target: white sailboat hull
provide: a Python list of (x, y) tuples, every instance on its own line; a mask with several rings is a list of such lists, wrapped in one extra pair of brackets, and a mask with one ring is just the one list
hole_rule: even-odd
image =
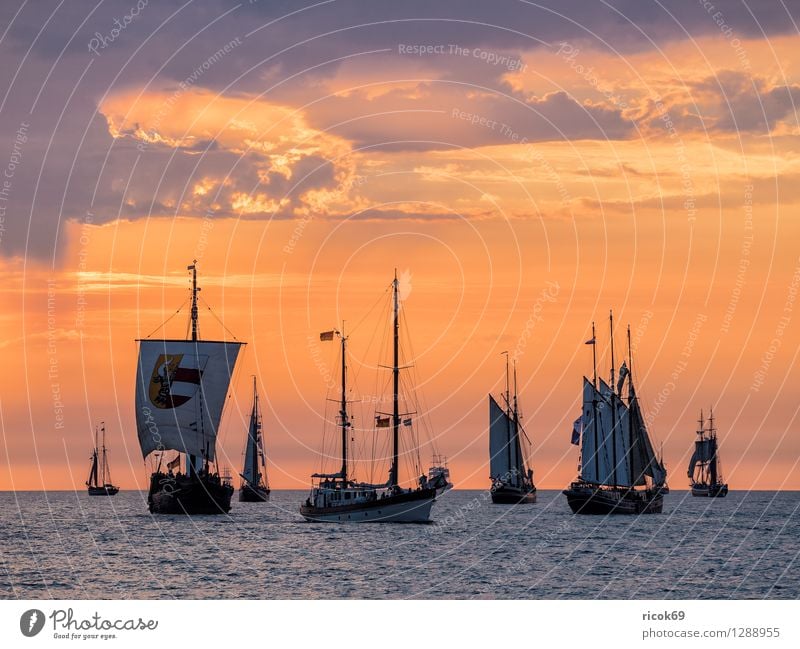
[(430, 494), (422, 498), (416, 497), (412, 499), (405, 498), (389, 497), (385, 499), (359, 505), (335, 507), (317, 507), (306, 505), (301, 506), (300, 513), (308, 522), (363, 523), (377, 523), (381, 522), (394, 523), (430, 523), (430, 515), (436, 494), (435, 490), (425, 490)]

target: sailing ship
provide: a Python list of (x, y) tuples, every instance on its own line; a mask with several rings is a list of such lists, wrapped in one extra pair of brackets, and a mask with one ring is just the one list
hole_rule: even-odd
[(533, 470), (527, 466), (520, 433), (526, 434), (521, 425), (518, 404), (516, 374), (516, 361), (514, 365), (514, 392), (513, 399), (510, 392), (508, 352), (503, 352), (506, 356), (506, 390), (503, 396), (503, 407), (489, 394), (489, 427), (490, 437), (489, 442), (490, 464), (491, 496), (493, 504), (532, 504), (536, 502), (537, 491), (533, 481)]
[(428, 485), (436, 489), (438, 496), (449, 490), (454, 486), (450, 480), (450, 472), (447, 463), (447, 458), (437, 454), (434, 454), (431, 461), (431, 465), (428, 472)]
[[(592, 339), (585, 343), (592, 345), (594, 373), (592, 381), (584, 376), (582, 414), (573, 424), (572, 443), (581, 445), (580, 475), (564, 492), (572, 512), (582, 514), (628, 514), (661, 513), (663, 506), (663, 490), (666, 484), (666, 470), (655, 452), (640, 409), (633, 382), (630, 331), (628, 326), (628, 365), (623, 361), (618, 379), (615, 384), (613, 340), (613, 313), (610, 317), (611, 341), (611, 379), (608, 384), (597, 378), (596, 359), (596, 339), (594, 322), (592, 326)], [(627, 404), (623, 401), (622, 392), (626, 379), (628, 386)]]
[(392, 428), (392, 453), (387, 482), (379, 484), (355, 481), (350, 473), (348, 463), (349, 437), (352, 424), (347, 401), (347, 338), (342, 331), (334, 330), (320, 334), (320, 340), (329, 341), (338, 336), (341, 347), (341, 391), (337, 424), (341, 434), (341, 467), (337, 473), (316, 473), (312, 475), (312, 488), (309, 496), (300, 508), (301, 515), (310, 522), (389, 522), (422, 523), (429, 522), (431, 509), (437, 495), (437, 488), (429, 484), (425, 475), (418, 477), (418, 487), (401, 487), (399, 471), (401, 425), (406, 427), (411, 425), (410, 413), (400, 413), (400, 371), (399, 342), (400, 324), (399, 285), (396, 273), (392, 285), (392, 338), (393, 362), (389, 368), (392, 372), (392, 413), (376, 413), (376, 428)]
[(722, 479), (716, 431), (712, 408), (706, 430), (702, 409), (700, 414), (699, 425), (697, 432), (698, 438), (695, 442), (695, 450), (690, 461), (688, 469), (688, 476), (691, 480), (691, 490), (692, 496), (703, 497), (725, 497), (728, 492), (728, 486)]
[[(219, 514), (228, 512), (234, 490), (229, 475), (221, 475), (215, 468), (217, 434), (233, 371), (243, 342), (200, 340), (198, 326), (198, 299), (196, 260), (188, 269), (192, 276), (190, 327), (192, 336), (188, 339), (140, 339), (136, 381), (136, 417), (139, 442), (144, 459), (156, 452), (158, 461), (150, 480), (148, 503), (150, 512), (157, 514)], [(161, 467), (167, 450), (178, 451), (178, 456)]]
[(98, 427), (95, 428), (95, 442), (91, 460), (92, 460), (89, 476), (86, 484), (89, 496), (112, 496), (118, 494), (119, 488), (111, 483), (110, 472), (107, 459), (107, 452), (105, 444), (105, 427), (104, 422), (100, 422), (99, 429), (102, 442), (98, 449)]
[(250, 417), (250, 421), (245, 451), (245, 460), (243, 470), (240, 476), (243, 481), (240, 487), (239, 496), (239, 502), (264, 502), (269, 499), (270, 491), (267, 481), (266, 465), (262, 432), (262, 426), (256, 382), (257, 378), (253, 377), (253, 404)]

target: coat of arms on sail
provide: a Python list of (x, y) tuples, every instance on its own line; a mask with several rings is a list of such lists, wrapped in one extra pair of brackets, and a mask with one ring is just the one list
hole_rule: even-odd
[(161, 354), (157, 358), (153, 368), (149, 388), (149, 397), (152, 404), (161, 409), (171, 409), (181, 406), (193, 398), (199, 386), (204, 368), (208, 359), (206, 355), (166, 354)]

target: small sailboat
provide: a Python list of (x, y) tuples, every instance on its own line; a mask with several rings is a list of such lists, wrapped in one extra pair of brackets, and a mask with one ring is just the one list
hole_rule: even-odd
[(449, 490), (454, 486), (450, 480), (450, 471), (447, 462), (447, 458), (441, 455), (434, 454), (431, 461), (431, 465), (428, 472), (428, 485), (436, 489), (438, 496)]
[(713, 408), (710, 414), (707, 429), (705, 425), (702, 409), (700, 414), (699, 425), (697, 432), (698, 438), (695, 442), (695, 450), (690, 461), (688, 469), (688, 476), (691, 480), (691, 490), (692, 496), (701, 497), (725, 497), (728, 492), (728, 485), (723, 482), (720, 463), (716, 429), (714, 425)]
[[(110, 472), (107, 459), (107, 452), (105, 444), (105, 427), (104, 422), (100, 422), (99, 426), (95, 428), (95, 443), (92, 456), (92, 462), (88, 479), (86, 483), (89, 496), (112, 496), (118, 494), (119, 488), (111, 483)], [(98, 448), (98, 428), (102, 445)]]
[[(617, 383), (614, 374), (613, 329), (613, 315), (611, 315), (611, 379), (609, 384), (597, 379), (596, 362), (596, 337), (593, 323), (592, 339), (585, 343), (592, 345), (594, 370), (593, 381), (584, 376), (582, 414), (573, 425), (572, 444), (581, 444), (580, 475), (564, 492), (572, 512), (582, 514), (630, 514), (661, 513), (663, 506), (663, 490), (666, 484), (666, 470), (655, 452), (640, 409), (633, 382), (630, 331), (628, 326), (628, 367), (623, 361)], [(626, 378), (628, 385), (628, 404), (624, 403), (621, 394)]]
[(338, 336), (341, 346), (341, 392), (337, 422), (341, 435), (341, 468), (335, 473), (316, 473), (312, 475), (312, 488), (309, 496), (300, 508), (301, 515), (310, 522), (387, 522), (420, 523), (429, 522), (431, 509), (437, 495), (437, 488), (429, 485), (426, 475), (419, 476), (417, 487), (403, 487), (400, 481), (400, 445), (401, 427), (411, 427), (410, 413), (400, 413), (400, 372), (399, 339), (399, 284), (396, 274), (392, 286), (392, 364), (389, 368), (392, 372), (392, 413), (376, 413), (376, 428), (392, 430), (391, 459), (387, 482), (378, 484), (355, 481), (349, 471), (348, 456), (351, 419), (348, 409), (347, 392), (347, 338), (342, 331), (334, 330), (320, 334), (320, 340), (329, 341)]
[[(156, 452), (158, 460), (150, 479), (148, 498), (149, 512), (156, 514), (219, 514), (228, 512), (234, 490), (229, 474), (215, 470), (217, 434), (233, 371), (243, 342), (200, 340), (198, 326), (198, 295), (196, 262), (186, 268), (192, 272), (190, 329), (191, 339), (141, 339), (139, 343), (136, 383), (136, 419), (139, 442), (144, 459)], [(179, 455), (161, 468), (166, 450), (178, 451)]]
[(270, 491), (267, 480), (266, 465), (262, 431), (262, 426), (256, 382), (257, 378), (253, 377), (253, 402), (246, 446), (244, 468), (240, 475), (243, 481), (240, 487), (239, 496), (239, 502), (264, 502), (269, 499)]
[(503, 352), (506, 356), (506, 390), (502, 398), (503, 406), (489, 394), (489, 426), (490, 438), (489, 442), (490, 464), (491, 495), (493, 504), (532, 504), (536, 502), (537, 490), (533, 482), (533, 470), (527, 466), (521, 433), (524, 437), (525, 432), (521, 425), (518, 405), (516, 375), (516, 362), (514, 366), (514, 393), (512, 398), (510, 391), (508, 353)]

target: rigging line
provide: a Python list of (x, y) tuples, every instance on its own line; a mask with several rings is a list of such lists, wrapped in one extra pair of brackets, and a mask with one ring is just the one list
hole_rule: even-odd
[(190, 298), (187, 298), (175, 312), (171, 315), (155, 329), (155, 330), (145, 337), (149, 339), (152, 335), (156, 333), (159, 329), (163, 328), (166, 324), (180, 312), (186, 304)]
[[(420, 379), (416, 361), (411, 365), (409, 373), (410, 387), (409, 391), (413, 405), (413, 409), (422, 414), (415, 415), (415, 421), (421, 423), (420, 427), (425, 435), (431, 447), (433, 454), (437, 454), (434, 431), (429, 418), (429, 407), (423, 391), (416, 388), (420, 383)], [(405, 339), (411, 358), (416, 360), (411, 333), (404, 311), (401, 316), (404, 325)], [(417, 435), (416, 443), (419, 443), (419, 435)]]
[[(376, 326), (373, 330), (364, 353), (364, 358), (368, 357), (372, 349), (373, 344), (378, 333), (378, 327)], [(370, 309), (367, 315), (373, 311), (377, 305), (386, 300), (388, 294), (385, 292)], [(358, 367), (354, 371), (355, 378), (357, 379), (364, 364), (360, 363)], [(367, 316), (364, 316), (356, 326), (356, 328), (363, 323)], [(382, 347), (379, 347), (379, 354), (382, 354)], [(383, 338), (381, 338), (381, 346), (383, 343)]]
[(349, 329), (350, 333), (357, 331), (359, 327), (379, 304), (383, 301), (391, 286), (391, 283), (385, 290), (383, 294), (377, 299), (357, 324)]
[(234, 340), (238, 342), (238, 338), (224, 325), (224, 323), (216, 314), (211, 308), (210, 306), (202, 297), (198, 296), (200, 301), (205, 305), (208, 310), (212, 315), (220, 324), (223, 328)]

